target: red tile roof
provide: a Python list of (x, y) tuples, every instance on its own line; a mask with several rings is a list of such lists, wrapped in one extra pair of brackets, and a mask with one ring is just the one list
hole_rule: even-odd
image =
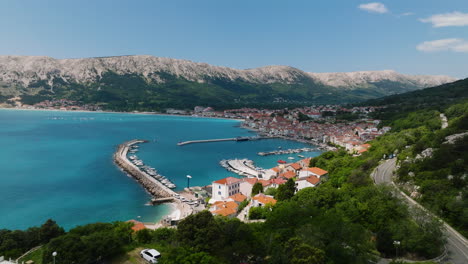
[(296, 173), (293, 171), (288, 171), (279, 175), (281, 176), (279, 177), (283, 177), (289, 179), (296, 177)]
[(327, 171), (326, 171), (320, 168), (316, 167), (314, 167), (306, 169), (314, 174), (321, 176), (326, 174), (329, 172)]
[(253, 185), (259, 180), (256, 178), (243, 178), (242, 180), (245, 182), (249, 183), (249, 184)]
[(227, 197), (232, 199), (236, 202), (242, 202), (248, 198), (244, 195), (240, 193), (236, 193), (238, 194), (234, 194), (234, 195)]
[(228, 177), (220, 180), (214, 181), (214, 183), (225, 185), (228, 184), (228, 185), (233, 184), (237, 182), (239, 182), (242, 180), (237, 178), (232, 177)]
[(305, 180), (314, 185), (317, 185), (320, 181), (321, 180), (317, 177), (313, 175), (308, 177)]
[(302, 166), (298, 163), (293, 163), (289, 165), (294, 168), (296, 170), (298, 170), (302, 168)]
[(260, 193), (261, 194), (258, 194), (251, 199), (256, 200), (261, 203), (266, 205), (267, 204), (276, 204), (277, 201), (273, 198), (264, 194)]
[(133, 225), (131, 228), (134, 232), (136, 232), (143, 229), (146, 229), (146, 226), (141, 222), (134, 220), (130, 220), (126, 222), (130, 222), (134, 224)]
[(275, 179), (270, 179), (270, 184), (275, 184), (280, 185), (286, 183), (286, 180), (279, 178), (273, 178)]
[(217, 215), (228, 216), (235, 214), (237, 211), (237, 209), (231, 208), (223, 208), (213, 211), (212, 212), (213, 215)]

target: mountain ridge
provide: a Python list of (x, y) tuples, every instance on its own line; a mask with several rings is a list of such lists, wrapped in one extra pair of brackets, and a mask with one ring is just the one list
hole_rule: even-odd
[(316, 103), (337, 103), (354, 102), (434, 86), (453, 81), (455, 77), (443, 76), (404, 75), (393, 71), (368, 71), (345, 73), (308, 73), (292, 66), (274, 65), (242, 70), (179, 59), (156, 57), (148, 55), (121, 56), (66, 59), (56, 59), (45, 56), (0, 56), (0, 96), (4, 98), (16, 96), (34, 98), (29, 104), (39, 100), (64, 98), (89, 103), (98, 103), (109, 104), (109, 100), (122, 107), (120, 100), (136, 105), (146, 105), (144, 109), (155, 107), (182, 106), (191, 107), (198, 104), (214, 104), (220, 106), (233, 105), (269, 104), (276, 102), (283, 102), (303, 104)]

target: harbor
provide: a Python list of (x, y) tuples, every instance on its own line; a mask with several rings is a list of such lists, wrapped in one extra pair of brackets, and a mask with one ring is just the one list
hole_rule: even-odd
[(273, 138), (271, 137), (261, 137), (255, 136), (253, 137), (238, 137), (232, 138), (216, 139), (196, 140), (185, 141), (177, 143), (178, 146), (189, 145), (187, 144), (204, 143), (218, 142), (229, 141), (238, 141), (238, 142), (255, 140)]
[[(114, 161), (122, 170), (126, 172), (135, 179), (151, 194), (156, 197), (160, 198), (169, 197), (173, 197), (178, 194), (175, 192), (155, 176), (159, 175), (154, 169), (144, 165), (142, 161), (135, 158), (131, 161), (127, 158), (127, 154), (131, 151), (134, 155), (136, 149), (138, 148), (137, 144), (148, 142), (145, 140), (140, 140), (136, 139), (124, 143), (120, 145), (114, 155)], [(150, 175), (149, 173), (153, 174), (155, 175)]]
[(220, 165), (227, 170), (235, 173), (241, 176), (250, 177), (259, 177), (260, 173), (261, 175), (263, 171), (263, 169), (255, 167), (253, 161), (248, 159), (234, 159), (230, 160), (224, 160), (220, 161)]
[(303, 152), (307, 152), (316, 151), (314, 150), (316, 149), (304, 147), (306, 148), (289, 149), (283, 150), (278, 150), (266, 152), (258, 152), (257, 154), (260, 156), (279, 155), (286, 154), (295, 154)]

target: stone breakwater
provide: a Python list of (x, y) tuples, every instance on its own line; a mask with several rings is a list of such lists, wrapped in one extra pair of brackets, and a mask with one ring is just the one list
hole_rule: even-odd
[(137, 140), (132, 140), (119, 145), (117, 150), (114, 154), (114, 161), (120, 168), (131, 176), (142, 185), (145, 189), (147, 191), (156, 198), (173, 197), (176, 193), (143, 171), (128, 160), (127, 155), (129, 148), (133, 145), (148, 142), (145, 140), (139, 140), (135, 139)]

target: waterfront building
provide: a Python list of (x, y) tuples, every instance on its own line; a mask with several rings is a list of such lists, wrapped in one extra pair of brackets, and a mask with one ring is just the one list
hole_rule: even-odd
[(232, 177), (228, 177), (223, 179), (215, 181), (212, 184), (212, 200), (215, 201), (220, 201), (224, 200), (230, 196), (234, 195), (240, 192), (240, 184), (242, 180), (237, 178)]

